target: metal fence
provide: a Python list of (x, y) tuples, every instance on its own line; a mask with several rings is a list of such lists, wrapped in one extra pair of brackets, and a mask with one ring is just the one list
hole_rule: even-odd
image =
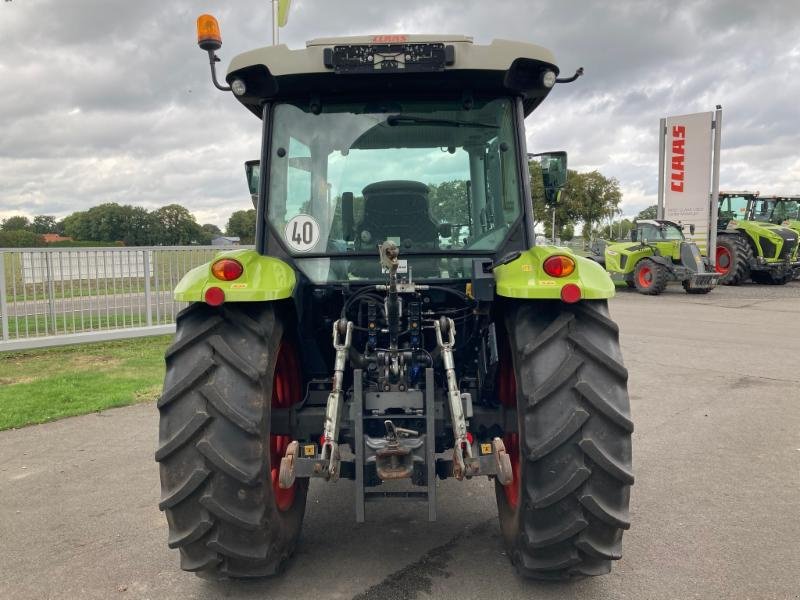
[(216, 253), (227, 248), (218, 246), (187, 246), (182, 247), (77, 247), (21, 249), (0, 249), (0, 350), (14, 350), (80, 342), (168, 333), (174, 330), (175, 316), (186, 304), (173, 301), (172, 290), (187, 271), (212, 259)]

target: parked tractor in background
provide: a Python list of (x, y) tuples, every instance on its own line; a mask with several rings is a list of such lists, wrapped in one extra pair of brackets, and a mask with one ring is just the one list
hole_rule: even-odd
[(782, 285), (791, 280), (795, 269), (799, 266), (798, 259), (798, 233), (788, 227), (765, 220), (757, 220), (753, 219), (759, 197), (758, 192), (719, 192), (719, 202), (716, 258), (716, 271), (722, 275), (720, 283), (727, 285), (737, 285), (751, 279), (756, 283), (761, 283)]
[[(554, 55), (540, 46), (499, 40), (476, 46), (469, 37), (400, 35), (312, 40), (297, 51), (280, 44), (235, 56), (222, 86), (214, 70), (221, 41), (216, 21), (206, 14), (198, 20), (199, 43), (209, 54), (213, 80), (262, 121), (261, 160), (247, 166), (257, 206), (256, 248), (221, 252), (212, 262), (189, 271), (175, 289), (175, 300), (191, 303), (178, 315), (175, 340), (167, 352), (157, 454), (170, 547), (180, 550), (181, 568), (209, 577), (255, 577), (277, 573), (298, 544), (310, 479), (329, 486), (340, 479), (354, 480), (352, 506), (356, 521), (381, 517), (381, 502), (417, 501), (430, 521), (436, 519), (437, 478), (454, 478), (463, 484), (445, 489), (465, 507), (479, 501), (467, 480), (485, 475), (494, 481), (502, 534), (510, 558), (521, 575), (549, 580), (604, 574), (621, 555), (622, 532), (629, 527), (632, 421), (617, 328), (607, 309), (615, 287), (601, 266), (564, 248), (535, 245), (524, 120), (560, 81)], [(539, 155), (548, 193), (555, 196), (566, 180), (566, 153)], [(429, 199), (430, 184), (457, 178), (466, 192), (435, 206)], [(315, 506), (324, 523), (349, 517), (341, 503)], [(398, 553), (366, 540), (371, 552)]]
[(685, 291), (690, 294), (705, 294), (715, 287), (720, 275), (707, 269), (696, 243), (686, 240), (682, 225), (666, 220), (640, 220), (635, 222), (630, 234), (630, 241), (611, 242), (604, 245), (602, 255), (596, 255), (595, 259), (602, 264), (615, 281), (622, 281), (642, 294), (657, 295), (662, 293), (670, 281), (680, 281)]

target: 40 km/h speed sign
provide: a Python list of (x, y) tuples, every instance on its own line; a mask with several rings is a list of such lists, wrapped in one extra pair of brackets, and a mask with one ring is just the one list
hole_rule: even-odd
[(293, 250), (299, 252), (307, 252), (313, 249), (319, 240), (320, 236), (320, 227), (317, 221), (311, 215), (301, 214), (294, 217), (287, 223), (284, 233), (284, 238), (288, 246)]

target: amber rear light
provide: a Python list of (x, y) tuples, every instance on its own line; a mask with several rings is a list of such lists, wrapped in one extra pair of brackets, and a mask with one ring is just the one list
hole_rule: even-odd
[(237, 261), (232, 259), (224, 258), (214, 262), (211, 267), (212, 276), (222, 281), (230, 281), (238, 279), (243, 274), (243, 266)]
[(552, 277), (566, 277), (573, 273), (575, 269), (575, 263), (573, 259), (569, 257), (560, 255), (550, 257), (543, 262), (543, 270)]

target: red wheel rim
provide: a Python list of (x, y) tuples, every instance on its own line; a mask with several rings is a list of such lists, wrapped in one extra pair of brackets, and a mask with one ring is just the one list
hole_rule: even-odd
[(652, 283), (653, 275), (652, 269), (648, 266), (643, 266), (639, 269), (638, 276), (638, 282), (640, 286), (646, 288), (650, 287)]
[(716, 264), (715, 268), (717, 273), (725, 274), (729, 271), (732, 259), (729, 249), (722, 246), (717, 246), (716, 253)]
[[(292, 404), (300, 400), (302, 387), (300, 377), (299, 363), (294, 347), (286, 342), (282, 342), (279, 348), (273, 380), (273, 390), (271, 404), (273, 409), (285, 409), (290, 408)], [(292, 440), (290, 435), (274, 435), (270, 434), (270, 456), (271, 480), (276, 504), (279, 510), (286, 511), (293, 505), (296, 491), (296, 483), (286, 490), (279, 487), (279, 471), (281, 459)]]
[[(511, 463), (513, 478), (511, 483), (503, 487), (507, 503), (512, 509), (516, 509), (519, 503), (520, 491), (520, 458), (519, 437), (517, 432), (509, 432), (504, 435), (503, 441)], [(498, 377), (498, 395), (502, 405), (507, 408), (517, 408), (516, 382), (514, 370), (509, 350), (506, 345), (501, 360), (501, 365)]]

